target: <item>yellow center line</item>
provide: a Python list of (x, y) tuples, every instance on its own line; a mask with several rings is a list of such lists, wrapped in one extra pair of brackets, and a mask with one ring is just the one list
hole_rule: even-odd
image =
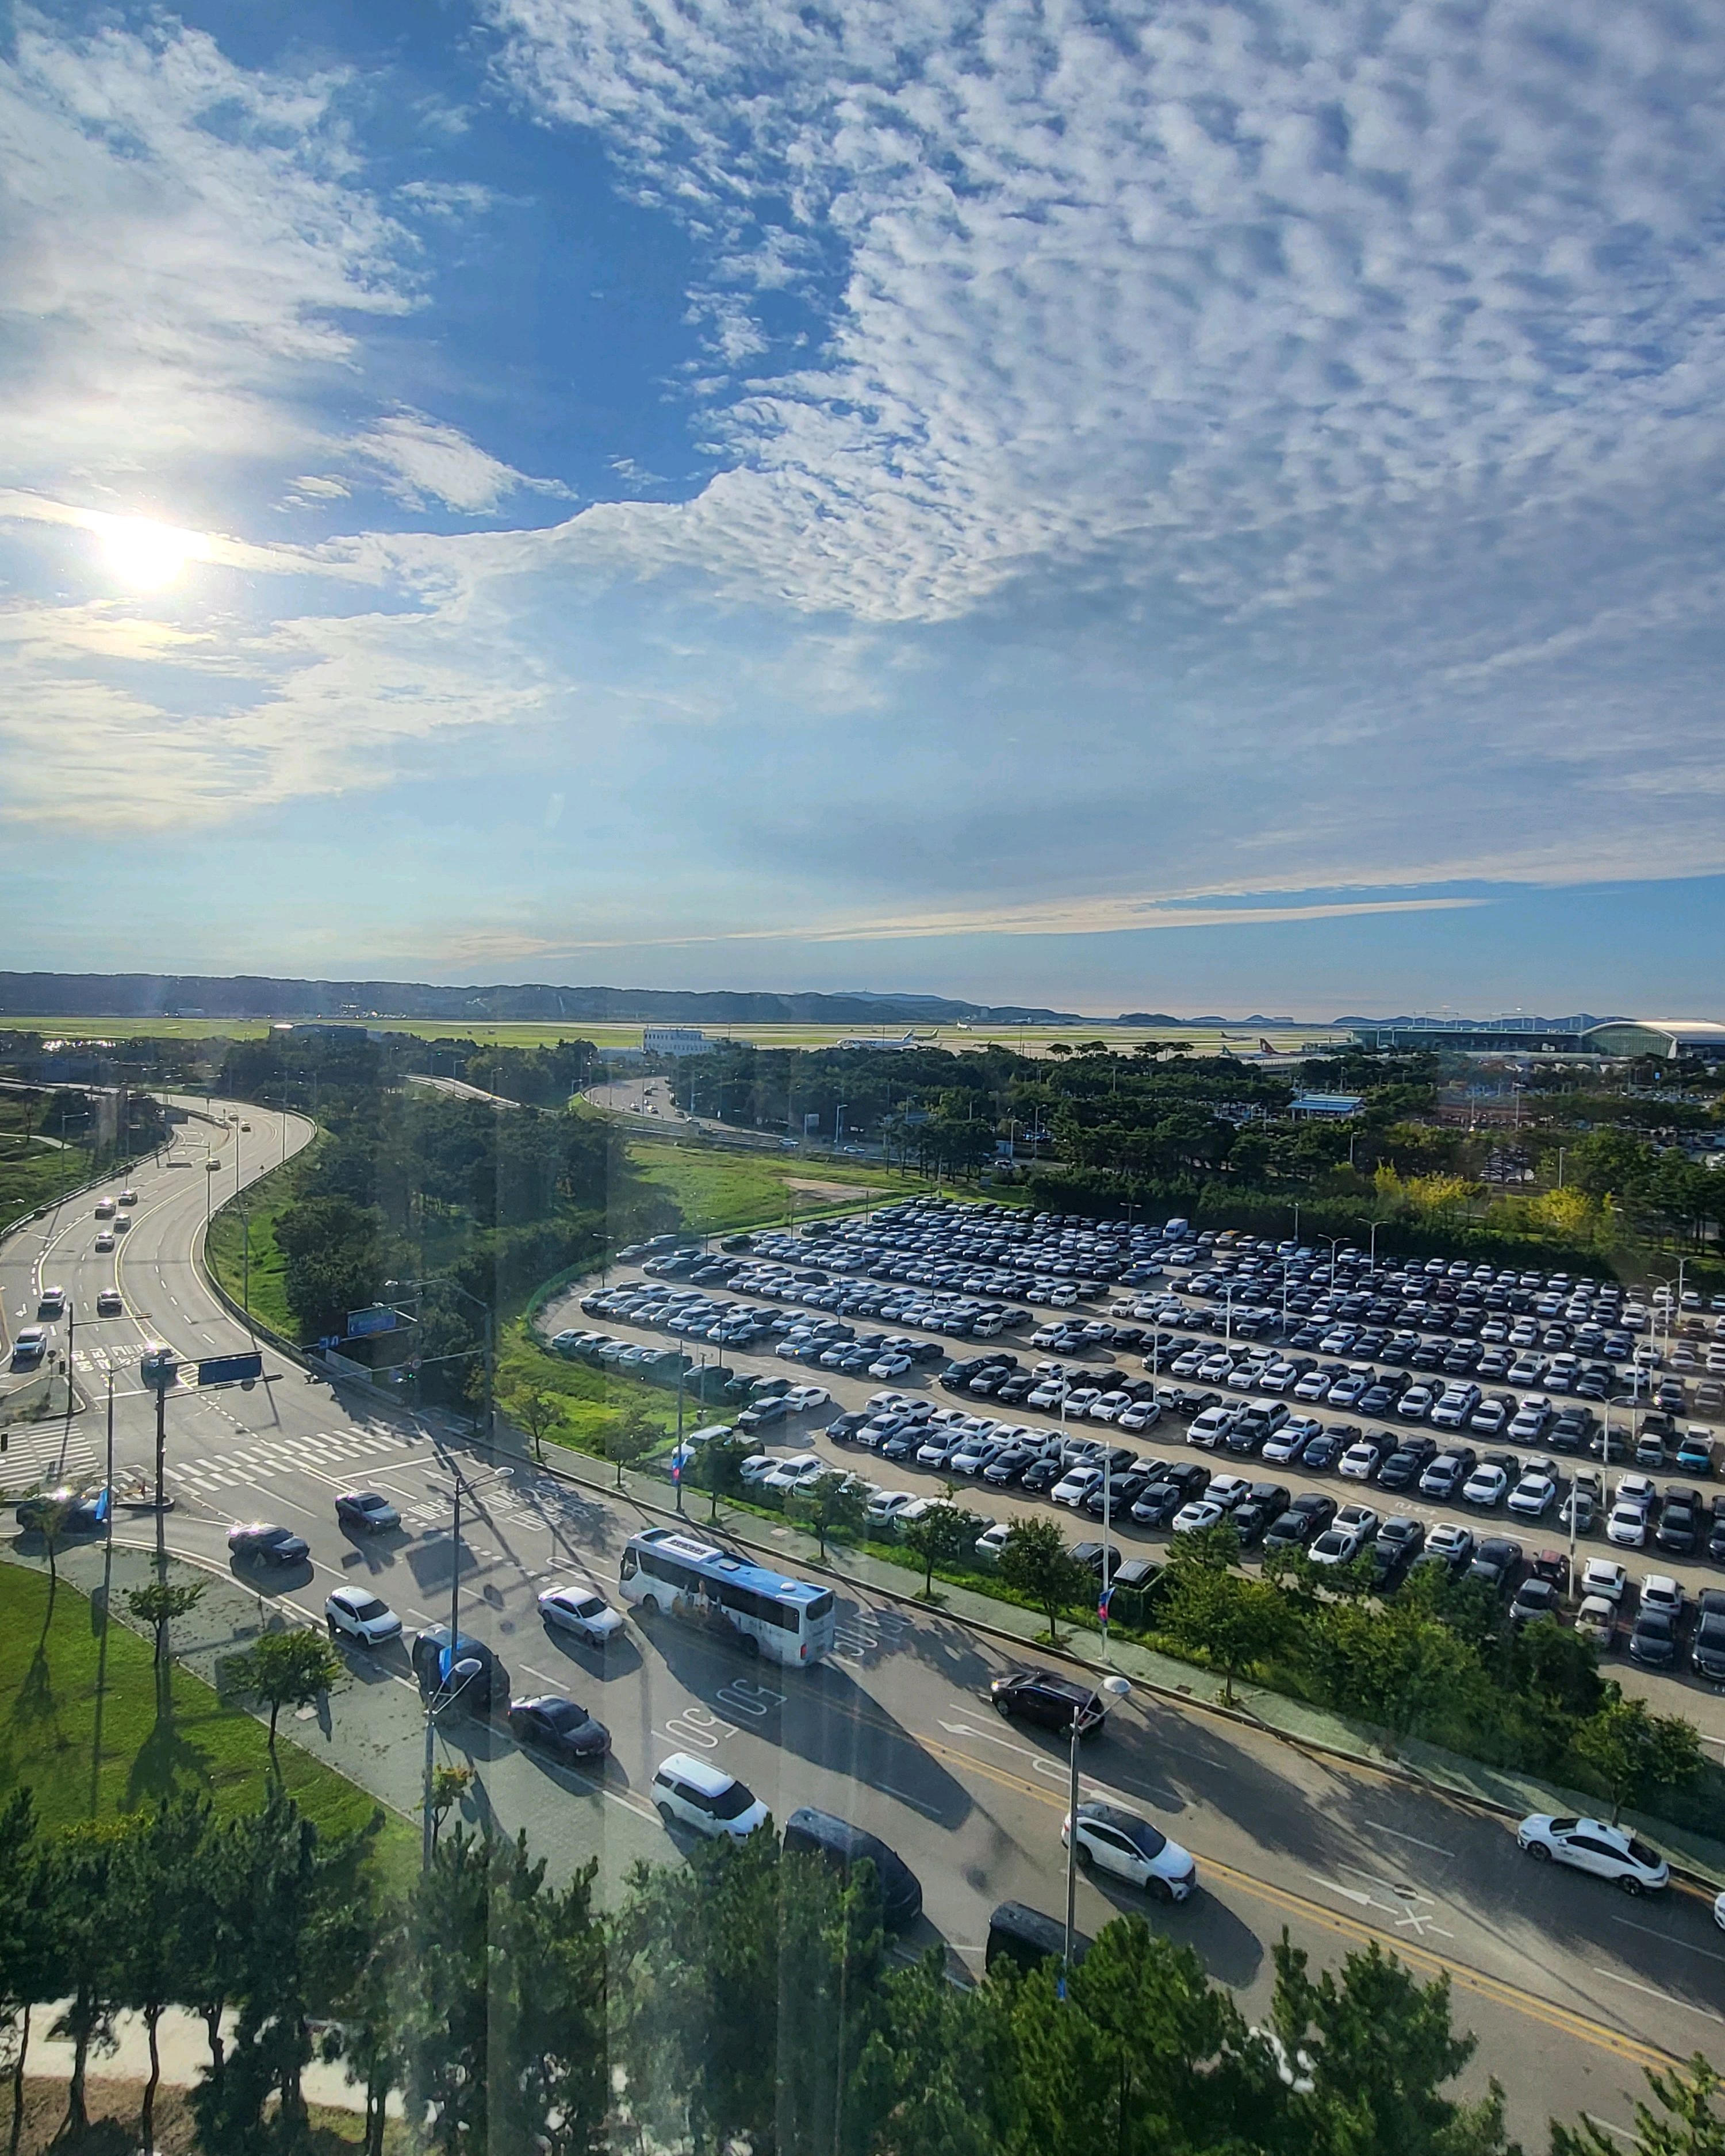
[[(1394, 1932), (1341, 1913), (1293, 1891), (1270, 1884), (1208, 1855), (1202, 1859), (1206, 1870), (1245, 1893), (1286, 1914), (1295, 1916), (1361, 1943), (1390, 1942), (1399, 1958), (1430, 1974), (1445, 1975), (1459, 1986), (1572, 2037), (1637, 2064), (1662, 2068), (1672, 2063), (1678, 2055), (1591, 2020), (1582, 2014), (1412, 1943)], [(924, 1737), (918, 1741), (934, 1755), (1065, 1813), (1066, 1795), (1016, 1775), (995, 1763), (978, 1758)]]

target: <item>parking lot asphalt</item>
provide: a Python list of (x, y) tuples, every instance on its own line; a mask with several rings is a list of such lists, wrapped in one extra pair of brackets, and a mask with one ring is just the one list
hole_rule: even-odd
[[(886, 1381), (788, 1361), (771, 1339), (742, 1346), (676, 1337), (663, 1327), (609, 1312), (583, 1313), (594, 1283), (576, 1283), (549, 1304), (537, 1322), (547, 1337), (569, 1328), (597, 1331), (645, 1348), (679, 1347), (747, 1377), (818, 1384), (834, 1404), (762, 1433), (762, 1448), (783, 1456), (811, 1451), (880, 1486), (930, 1496), (955, 1486), (964, 1506), (988, 1518), (1009, 1521), (1049, 1502), (1011, 1485), (1004, 1488), (916, 1466), (913, 1457), (891, 1463), (826, 1434), (839, 1413), (860, 1411), (870, 1397), (887, 1389), (1045, 1435), (1117, 1435), (1089, 1421), (942, 1389), (937, 1363), (911, 1368)], [(1635, 1467), (1626, 1457), (1631, 1417), (1621, 1401), (1609, 1409), (1614, 1441), (1610, 1461), (1557, 1457), (1558, 1497), (1542, 1520), (1517, 1519), (1502, 1501), (1491, 1507), (1430, 1499), (1416, 1489), (1379, 1492), (1374, 1478), (1362, 1483), (1306, 1470), (1298, 1460), (1271, 1466), (1253, 1454), (1240, 1458), (1191, 1447), (1189, 1417), (1169, 1414), (1143, 1432), (1117, 1436), (1141, 1459), (1201, 1462), (1213, 1471), (1275, 1481), (1296, 1497), (1307, 1491), (1414, 1519), (1428, 1530), (1441, 1521), (1457, 1522), (1479, 1535), (1510, 1536), (1529, 1558), (1547, 1548), (1568, 1553), (1571, 1538), (1556, 1515), (1575, 1469), (1604, 1472), (1609, 1486)], [(1029, 1320), (993, 1338), (967, 1337), (901, 1317), (845, 1316), (851, 1331), (908, 1337), (963, 1359), (1003, 1349), (1025, 1371), (1051, 1358), (1026, 1343), (1032, 1329), (1062, 1318), (1150, 1329), (1153, 1350), (1163, 1348), (1168, 1336), (1199, 1340), (1217, 1354), (1227, 1353), (1231, 1311), (1189, 1287), (1196, 1266), (1168, 1267), (1157, 1281), (1134, 1288), (1097, 1281), (1096, 1294), (1061, 1308), (1018, 1306)], [(1711, 1744), (1725, 1750), (1725, 1691), (1684, 1666), (1662, 1671), (1632, 1661), (1625, 1648), (1636, 1608), (1635, 1584), (1625, 1598), (1617, 1643), (1604, 1661), (1625, 1690), (1687, 1714)], [(1603, 1510), (1592, 1531), (1574, 1538), (1578, 1569), (1590, 1556), (1622, 1562), (1633, 1584), (1649, 1575), (1676, 1578), (1691, 1604), (1703, 1589), (1725, 1589), (1725, 1566), (1651, 1547), (1615, 1547), (1604, 1538)], [(823, 1227), (812, 1236), (758, 1235), (753, 1247), (782, 1270), (825, 1275), (808, 1293), (914, 1290), (833, 1267), (835, 1239)], [(1090, 1384), (1104, 1368), (1153, 1383), (1165, 1396), (1177, 1381), (1149, 1372), (1142, 1349), (1118, 1353), (1101, 1341), (1059, 1355), (1076, 1383)], [(836, 1322), (830, 1314), (779, 1292), (764, 1296), (724, 1286), (707, 1291), (745, 1310), (807, 1322)], [(880, 1241), (909, 1240), (921, 1221), (943, 1218), (936, 1208), (920, 1201), (901, 1212), (872, 1213), (865, 1229)], [(1153, 1556), (1168, 1537), (1117, 1512), (1108, 1536), (1129, 1554)], [(1481, 1454), (1496, 1450), (1524, 1461), (1548, 1455), (1545, 1445), (1462, 1431), (1454, 1435)], [(1406, 1384), (1410, 1373), (1381, 1357), (1312, 1357), (1313, 1362), (1345, 1362)], [(645, 1285), (684, 1289), (684, 1281), (649, 1281), (639, 1260), (608, 1274), (610, 1291)], [(1670, 1469), (1652, 1475), (1655, 1484), (1697, 1486), (1707, 1499), (1722, 1487), (1715, 1477), (1680, 1476)], [(1444, 1434), (1391, 1416), (1370, 1418), (1363, 1426), (1445, 1440)], [(1070, 1539), (1102, 1539), (1101, 1517), (1084, 1511), (1070, 1515)], [(1287, 1405), (1332, 1429), (1343, 1422), (1337, 1409), (1288, 1399)], [(1235, 1356), (1281, 1347), (1279, 1310), (1269, 1337), (1232, 1343)], [(1234, 1405), (1260, 1396), (1255, 1388), (1202, 1387)], [(698, 1423), (732, 1419), (737, 1409), (706, 1409), (691, 1404), (687, 1414)], [(1014, 1308), (1003, 1296), (971, 1298), (997, 1312)], [(1260, 1307), (1265, 1299), (1240, 1297), (1235, 1309)], [(961, 1223), (973, 1209), (952, 1209), (944, 1217)], [(1160, 1319), (1131, 1313), (1159, 1306)], [(1702, 1420), (1692, 1408), (1681, 1426)]]

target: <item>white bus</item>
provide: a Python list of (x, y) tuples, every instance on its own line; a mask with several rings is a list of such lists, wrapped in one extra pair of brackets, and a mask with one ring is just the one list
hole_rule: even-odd
[(646, 1616), (665, 1610), (735, 1639), (744, 1649), (781, 1664), (807, 1666), (830, 1653), (834, 1641), (834, 1598), (832, 1590), (774, 1573), (670, 1527), (650, 1527), (634, 1536), (625, 1547), (619, 1568), (620, 1592)]

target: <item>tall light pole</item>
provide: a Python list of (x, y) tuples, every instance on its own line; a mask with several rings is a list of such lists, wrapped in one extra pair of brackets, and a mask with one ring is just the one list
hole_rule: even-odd
[[(1079, 1770), (1080, 1717), (1076, 1712), (1069, 1726), (1069, 1807), (1066, 1827), (1067, 1855), (1064, 1948), (1059, 1993), (1064, 2001), (1071, 1966), (1075, 1933), (1077, 1831), (1080, 1783)], [(1129, 1697), (1132, 1688), (1129, 1680), (1117, 1674), (1103, 1679), (1101, 1691), (1117, 1700)]]

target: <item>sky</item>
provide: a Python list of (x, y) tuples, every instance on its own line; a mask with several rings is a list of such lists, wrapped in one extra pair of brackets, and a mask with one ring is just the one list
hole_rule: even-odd
[(1272, 0), (1087, 7), (1044, 0), (297, 0), (294, 8), (0, 4), (0, 888), (8, 966), (933, 993), (1088, 1012), (1615, 1011), (1717, 1018), (1725, 893), (1725, 13), (1674, 0)]

